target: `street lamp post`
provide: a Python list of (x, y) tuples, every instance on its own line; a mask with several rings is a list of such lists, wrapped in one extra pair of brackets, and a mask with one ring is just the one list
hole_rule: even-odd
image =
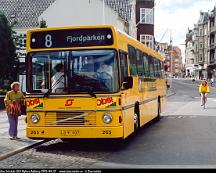
[[(182, 66), (183, 72), (182, 77), (184, 78), (186, 75), (186, 65), (187, 53), (186, 55), (187, 51), (186, 53), (187, 45), (187, 43), (184, 44), (185, 43), (179, 44), (185, 46), (184, 55), (185, 53), (184, 58), (184, 64)], [(183, 64), (183, 61), (182, 62)]]
[(173, 46), (171, 44), (171, 49), (170, 53), (171, 51), (170, 56), (170, 72), (171, 76), (170, 83), (170, 88), (172, 88), (172, 79), (173, 75), (172, 70), (173, 67), (172, 62), (173, 64), (172, 59), (173, 59), (172, 56), (173, 50)]
[(172, 42), (173, 42), (172, 38), (172, 34), (170, 31), (170, 43), (171, 49), (170, 53), (171, 51), (170, 56), (170, 72), (171, 76), (170, 83), (170, 90), (172, 87), (172, 80), (173, 74), (172, 76), (172, 71), (173, 65), (172, 67), (173, 59), (172, 61), (173, 57), (172, 58), (173, 54), (172, 56), (173, 52), (173, 47)]

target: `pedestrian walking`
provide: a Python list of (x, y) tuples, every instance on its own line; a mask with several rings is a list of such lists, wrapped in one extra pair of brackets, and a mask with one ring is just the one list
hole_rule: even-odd
[(204, 106), (204, 110), (205, 108), (205, 107), (207, 100), (207, 95), (210, 91), (208, 84), (206, 80), (202, 81), (202, 82), (199, 87), (199, 92), (201, 96), (201, 106)]
[(193, 77), (192, 82), (195, 83), (195, 78), (194, 79)]
[(215, 79), (211, 78), (211, 86), (213, 86), (214, 80)]
[(21, 114), (21, 105), (24, 100), (24, 96), (22, 92), (18, 91), (20, 90), (20, 83), (18, 82), (13, 82), (11, 85), (11, 91), (9, 91), (7, 92), (4, 100), (6, 109), (7, 110), (7, 114), (9, 123), (9, 135), (11, 140), (19, 139), (17, 135), (18, 133), (18, 129), (17, 131), (18, 125), (18, 118)]

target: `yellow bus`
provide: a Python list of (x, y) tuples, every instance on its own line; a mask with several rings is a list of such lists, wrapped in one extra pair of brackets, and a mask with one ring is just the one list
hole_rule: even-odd
[(163, 57), (131, 37), (112, 26), (105, 25), (101, 26), (63, 27), (37, 29), (27, 31), (27, 56), (26, 60), (27, 68), (27, 91), (26, 96), (27, 114), (26, 118), (27, 128), (27, 137), (34, 139), (59, 138), (105, 138), (124, 139), (150, 121), (154, 119), (159, 119), (166, 102), (166, 82), (164, 76)]

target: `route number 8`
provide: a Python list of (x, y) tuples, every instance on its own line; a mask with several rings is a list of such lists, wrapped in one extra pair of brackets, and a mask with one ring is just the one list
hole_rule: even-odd
[(45, 37), (45, 46), (49, 48), (52, 47), (52, 36), (49, 34), (48, 33)]

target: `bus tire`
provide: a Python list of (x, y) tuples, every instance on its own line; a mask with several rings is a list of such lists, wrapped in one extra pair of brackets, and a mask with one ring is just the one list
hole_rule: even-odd
[(158, 100), (157, 109), (157, 114), (156, 121), (159, 121), (161, 117), (161, 100), (159, 96)]
[(140, 127), (140, 116), (139, 103), (137, 103), (135, 104), (134, 115), (134, 132), (136, 132)]

